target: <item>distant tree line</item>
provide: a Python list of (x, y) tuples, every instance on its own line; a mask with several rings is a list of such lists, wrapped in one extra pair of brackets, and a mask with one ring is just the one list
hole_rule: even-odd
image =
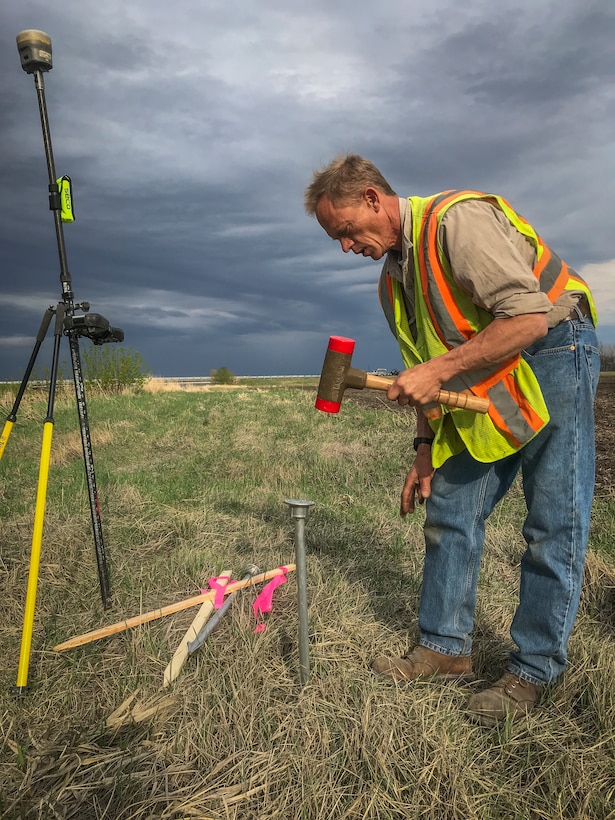
[(601, 344), (599, 345), (601, 360), (601, 371), (615, 371), (615, 345), (607, 345)]

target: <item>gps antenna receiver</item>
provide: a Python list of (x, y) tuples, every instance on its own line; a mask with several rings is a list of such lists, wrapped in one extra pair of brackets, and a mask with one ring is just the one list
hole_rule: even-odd
[(16, 39), (22, 67), (29, 75), (38, 71), (45, 72), (52, 69), (52, 49), (51, 38), (44, 32), (37, 30), (24, 30), (17, 35)]

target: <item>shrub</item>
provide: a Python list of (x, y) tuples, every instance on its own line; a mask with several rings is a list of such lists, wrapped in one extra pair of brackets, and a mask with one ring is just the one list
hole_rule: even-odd
[(213, 384), (222, 385), (228, 385), (236, 383), (236, 376), (226, 367), (222, 367), (218, 369), (210, 371), (211, 380)]
[(107, 392), (118, 393), (127, 388), (138, 390), (142, 388), (149, 374), (140, 353), (129, 348), (112, 344), (101, 346), (91, 345), (83, 350), (81, 354), (85, 383), (87, 388), (97, 388)]

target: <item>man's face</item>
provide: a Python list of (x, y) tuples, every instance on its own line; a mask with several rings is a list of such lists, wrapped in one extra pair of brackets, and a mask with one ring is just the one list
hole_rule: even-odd
[(367, 188), (360, 203), (348, 205), (334, 205), (326, 195), (321, 198), (316, 208), (315, 214), (319, 223), (331, 238), (340, 242), (343, 251), (347, 253), (351, 250), (356, 254), (376, 260), (381, 258), (399, 242), (399, 235), (390, 221), (377, 191)]

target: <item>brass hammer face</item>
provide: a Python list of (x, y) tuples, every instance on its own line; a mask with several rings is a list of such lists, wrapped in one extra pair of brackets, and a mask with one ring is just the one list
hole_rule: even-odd
[(355, 341), (345, 337), (331, 335), (322, 368), (315, 407), (323, 412), (332, 413), (339, 412), (344, 391), (347, 384), (346, 379), (355, 345)]

